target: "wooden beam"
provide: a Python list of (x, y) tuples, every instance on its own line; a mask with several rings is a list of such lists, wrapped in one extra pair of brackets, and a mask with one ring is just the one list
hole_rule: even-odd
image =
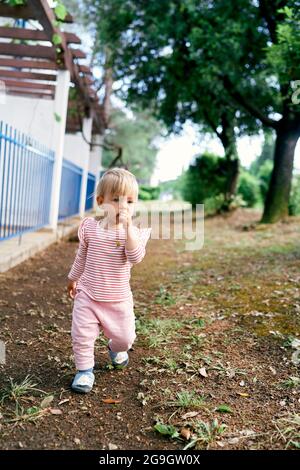
[(39, 73), (25, 72), (23, 71), (5, 70), (0, 69), (0, 78), (6, 77), (9, 78), (31, 79), (33, 80), (52, 81), (56, 81), (56, 74)]
[[(32, 9), (30, 5), (8, 6), (10, 5), (0, 5), (0, 17), (6, 17), (18, 19), (23, 19), (27, 20), (31, 19), (35, 20), (36, 18), (35, 12)], [(73, 23), (73, 17), (68, 12), (65, 18), (65, 19), (60, 21), (66, 23)]]
[[(82, 51), (78, 49), (70, 49), (68, 45), (70, 37), (59, 30), (55, 23), (56, 18), (54, 12), (49, 5), (48, 0), (27, 0), (27, 5), (11, 7), (7, 5), (0, 5), (0, 16), (7, 15), (14, 18), (33, 19), (38, 20), (44, 31), (34, 32), (24, 29), (22, 33), (2, 28), (2, 31), (6, 38), (11, 38), (13, 34), (17, 34), (17, 39), (27, 39), (35, 36), (34, 40), (47, 40), (51, 42), (54, 34), (56, 34), (62, 39), (58, 46), (47, 47), (39, 45), (34, 46), (19, 44), (0, 43), (0, 55), (15, 56), (19, 61), (24, 57), (29, 57), (43, 59), (48, 59), (51, 63), (55, 65), (55, 69), (67, 68), (70, 72), (70, 78), (78, 89), (84, 104), (86, 116), (90, 114), (91, 110), (96, 104), (98, 99), (96, 93), (81, 75), (81, 73), (92, 75), (89, 67), (78, 65), (77, 60), (82, 58), (86, 58), (86, 54)], [(26, 61), (28, 66), (30, 62), (39, 62), (37, 61)], [(0, 58), (0, 68), (1, 62), (6, 59)], [(37, 66), (37, 68), (44, 68), (44, 66)], [(30, 68), (34, 68), (31, 63)], [(73, 38), (73, 41), (78, 37)], [(12, 61), (14, 59), (7, 59)]]
[(58, 65), (56, 63), (48, 61), (40, 60), (30, 60), (16, 59), (0, 58), (0, 67), (10, 67), (23, 69), (37, 69), (52, 70), (56, 70), (58, 69)]
[(65, 37), (55, 24), (55, 20), (56, 20), (54, 12), (49, 5), (48, 0), (27, 0), (28, 5), (30, 6), (35, 13), (37, 19), (43, 27), (45, 33), (51, 42), (54, 34), (58, 35), (61, 39), (61, 43), (59, 44), (58, 48), (62, 50), (63, 55), (62, 58), (63, 62), (60, 68), (65, 68), (69, 70), (72, 77), (73, 72), (72, 55), (68, 48)]
[(53, 34), (58, 34), (61, 38), (60, 48), (62, 49), (63, 53), (64, 66), (70, 70), (71, 80), (75, 83), (79, 90), (83, 100), (86, 108), (89, 112), (92, 104), (90, 98), (89, 93), (80, 76), (78, 66), (74, 60), (74, 56), (71, 51), (68, 47), (65, 39), (58, 28), (54, 26), (54, 19), (55, 19), (53, 10), (50, 8), (47, 0), (27, 0), (28, 4), (34, 11), (38, 20), (43, 27), (45, 32), (48, 36), (51, 41)]
[(85, 59), (87, 57), (85, 53), (81, 50), (79, 49), (75, 49), (71, 48), (69, 49), (71, 52), (73, 57), (75, 58), (82, 59), (80, 58)]
[(5, 55), (19, 57), (26, 57), (39, 58), (46, 59), (54, 61), (56, 60), (56, 54), (54, 46), (50, 47), (37, 45), (30, 46), (32, 45), (17, 44), (7, 43), (0, 43), (0, 55)]
[[(26, 40), (49, 41), (49, 38), (44, 31), (38, 30), (29, 29), (14, 27), (5, 27), (1, 26), (0, 29), (0, 37), (3, 38), (21, 39)], [(68, 44), (72, 43), (75, 44), (81, 44), (81, 40), (76, 34), (72, 33), (64, 32), (65, 39)]]
[(6, 89), (10, 89), (14, 88), (16, 89), (20, 88), (25, 89), (44, 90), (48, 90), (52, 92), (56, 91), (55, 90), (55, 85), (37, 83), (35, 82), (28, 82), (24, 81), (5, 79), (7, 78), (3, 79)]
[(81, 132), (81, 131), (80, 127), (67, 126), (69, 125), (67, 123), (66, 128), (66, 133), (72, 134), (73, 133)]
[(7, 92), (7, 94), (12, 95), (23, 96), (27, 97), (40, 98), (42, 99), (47, 98), (53, 99), (54, 98), (54, 94), (52, 93), (48, 93), (45, 91), (40, 91), (42, 92), (28, 90), (14, 89), (8, 89)]

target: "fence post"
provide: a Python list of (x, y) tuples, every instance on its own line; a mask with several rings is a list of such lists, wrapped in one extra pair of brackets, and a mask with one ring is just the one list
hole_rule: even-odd
[(93, 142), (95, 146), (93, 150), (96, 156), (96, 161), (98, 162), (97, 166), (96, 175), (96, 179), (94, 195), (93, 202), (93, 209), (95, 210), (97, 209), (96, 190), (100, 177), (100, 171), (102, 168), (102, 149), (101, 145), (103, 144), (104, 136), (100, 134), (97, 134), (93, 136)]
[(54, 114), (53, 149), (55, 154), (55, 158), (53, 170), (52, 184), (50, 206), (50, 211), (49, 224), (52, 230), (56, 230), (58, 221), (60, 190), (63, 158), (64, 142), (66, 124), (68, 101), (68, 95), (70, 79), (70, 74), (69, 70), (58, 70), (57, 77), (54, 104)]
[[(80, 217), (84, 217), (85, 212), (86, 196), (87, 190), (88, 172), (89, 168), (90, 150), (90, 145), (86, 142), (84, 155), (82, 155), (81, 160), (83, 163), (83, 170), (81, 187), (80, 198), (79, 209), (79, 213)], [(85, 117), (83, 120), (83, 134), (85, 139), (89, 142), (91, 142), (92, 130), (92, 117)]]

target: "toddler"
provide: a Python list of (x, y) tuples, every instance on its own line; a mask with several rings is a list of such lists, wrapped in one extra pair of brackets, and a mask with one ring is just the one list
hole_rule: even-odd
[(114, 366), (125, 366), (129, 363), (128, 351), (131, 347), (136, 337), (133, 295), (130, 286), (130, 278), (132, 266), (142, 261), (145, 255), (145, 248), (151, 233), (152, 228), (139, 228), (133, 225), (132, 218), (134, 210), (134, 205), (138, 197), (138, 186), (135, 176), (127, 170), (116, 168), (105, 171), (97, 186), (97, 204), (103, 207), (105, 214), (101, 220), (91, 217), (85, 217), (78, 228), (79, 247), (74, 262), (68, 275), (68, 291), (70, 296), (74, 301), (72, 315), (72, 326), (71, 333), (73, 350), (77, 372), (71, 386), (74, 391), (82, 393), (87, 393), (91, 391), (94, 383), (94, 343), (99, 334), (101, 328), (108, 339), (108, 349), (111, 361)]

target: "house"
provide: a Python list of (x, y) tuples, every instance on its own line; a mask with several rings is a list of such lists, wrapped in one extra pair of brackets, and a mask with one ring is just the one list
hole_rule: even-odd
[(67, 30), (67, 25), (74, 21), (68, 13), (63, 19), (58, 20), (47, 2), (40, 0), (28, 0), (22, 5), (0, 4), (0, 210), (0, 241), (21, 236), (25, 233), (47, 227), (55, 232), (59, 222), (73, 215), (83, 216), (86, 211), (92, 209), (95, 202), (94, 192), (96, 183), (102, 170), (101, 161), (102, 144), (105, 127), (102, 107), (98, 99), (91, 70), (84, 62), (86, 55), (78, 46), (81, 42), (77, 35)]

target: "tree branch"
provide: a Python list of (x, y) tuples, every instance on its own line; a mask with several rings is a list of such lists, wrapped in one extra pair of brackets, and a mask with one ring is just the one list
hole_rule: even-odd
[(229, 94), (236, 100), (236, 102), (243, 106), (250, 114), (261, 121), (265, 125), (268, 127), (272, 127), (276, 130), (279, 124), (279, 121), (274, 120), (266, 116), (250, 102), (248, 102), (242, 94), (234, 88), (234, 86), (230, 80), (228, 76), (220, 75), (220, 79), (222, 80), (224, 87)]
[(217, 130), (217, 126), (216, 126), (206, 110), (207, 109), (203, 109), (202, 111), (205, 118), (207, 122), (212, 129), (220, 140), (221, 140), (221, 133)]

